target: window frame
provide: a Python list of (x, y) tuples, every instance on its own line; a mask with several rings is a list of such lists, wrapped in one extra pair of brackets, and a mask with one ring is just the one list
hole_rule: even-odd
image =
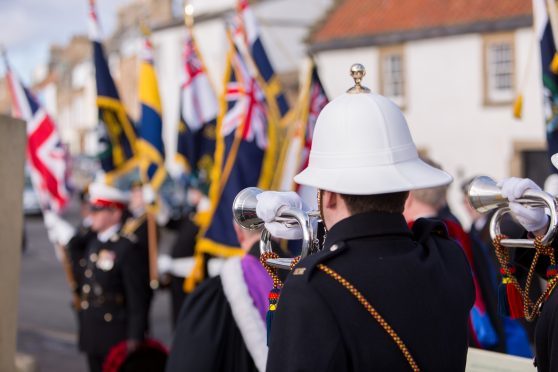
[[(516, 54), (515, 51), (515, 39), (513, 33), (498, 33), (498, 34), (483, 35), (483, 51), (482, 55), (483, 77), (483, 102), (485, 106), (492, 106), (509, 105), (513, 104), (517, 90)], [(501, 45), (506, 44), (510, 46), (510, 74), (511, 72), (510, 82), (511, 86), (508, 93), (493, 91), (491, 85), (494, 79), (491, 75), (491, 61), (489, 60), (491, 57), (491, 48), (496, 45)]]
[[(392, 100), (403, 111), (407, 105), (407, 72), (405, 54), (403, 45), (398, 45), (396, 46), (384, 47), (380, 48), (379, 53), (378, 73), (379, 79), (379, 90), (380, 94)], [(391, 56), (398, 56), (400, 60), (400, 65), (401, 95), (397, 96), (387, 94), (385, 70), (386, 66), (386, 59)]]

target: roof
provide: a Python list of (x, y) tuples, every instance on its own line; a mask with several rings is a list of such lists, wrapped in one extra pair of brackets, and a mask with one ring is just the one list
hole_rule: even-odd
[(472, 32), (493, 31), (526, 27), (532, 24), (532, 8), (531, 1), (525, 0), (367, 0), (338, 0), (323, 22), (315, 28), (310, 38), (312, 49), (337, 49), (344, 46), (349, 47), (400, 42), (407, 40)]

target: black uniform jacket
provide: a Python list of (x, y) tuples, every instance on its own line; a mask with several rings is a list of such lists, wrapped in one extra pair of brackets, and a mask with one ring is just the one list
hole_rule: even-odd
[[(135, 250), (138, 251), (141, 256), (142, 266), (147, 272), (145, 279), (145, 283), (146, 289), (149, 294), (148, 303), (150, 308), (150, 306), (154, 292), (150, 289), (149, 270), (150, 261), (149, 258), (149, 239), (147, 213), (144, 213), (139, 216), (135, 217), (131, 215), (126, 218), (120, 230), (120, 235), (130, 240), (134, 243)], [(160, 237), (158, 228), (156, 228), (156, 237)]]
[[(233, 316), (231, 307), (226, 297), (221, 280), (221, 275), (206, 280), (189, 295), (182, 307), (178, 320), (172, 347), (166, 367), (166, 372), (180, 372), (185, 371), (208, 372), (254, 372), (258, 371), (246, 346), (242, 335)], [(259, 256), (259, 248), (256, 244), (249, 253), (255, 256)]]
[(231, 308), (225, 296), (221, 282), (221, 278), (218, 276), (205, 281), (188, 297), (183, 306), (178, 320), (171, 351), (166, 368), (167, 372), (195, 371), (204, 372), (243, 372), (258, 371), (246, 347), (242, 336), (233, 316)]
[(78, 240), (73, 239), (68, 246), (74, 272), (79, 274), (76, 277), (78, 286), (77, 291), (81, 298), (81, 308), (78, 312), (79, 324), (79, 345), (81, 350), (89, 354), (104, 355), (118, 342), (127, 339), (142, 340), (146, 331), (148, 314), (149, 299), (151, 295), (150, 290), (146, 285), (148, 281), (148, 272), (143, 255), (133, 242), (127, 238), (115, 233), (108, 241), (102, 242), (95, 238), (89, 240), (88, 244), (84, 247), (77, 244)]
[(474, 289), (469, 265), (461, 248), (454, 242), (444, 237), (446, 233), (443, 223), (420, 219), (414, 223), (414, 235), (409, 229), (402, 215), (385, 213), (365, 213), (352, 216), (335, 224), (328, 233), (323, 251), (302, 260), (289, 276), (282, 291), (272, 326), (267, 371), (410, 371), (408, 363), (393, 340), (346, 288), (316, 267), (320, 262), (336, 271), (355, 286), (392, 327), (406, 345), (422, 371), (461, 371), (465, 369), (468, 341), (468, 325), (469, 311), (474, 301)]
[[(534, 337), (536, 354), (535, 361), (538, 371), (543, 372), (554, 371), (558, 371), (558, 292), (556, 287), (551, 293), (547, 300), (543, 303), (539, 317), (537, 317)], [(525, 248), (516, 250), (516, 262), (525, 267), (530, 267), (534, 256), (534, 249)], [(538, 261), (535, 269), (537, 274), (542, 278), (546, 278), (546, 270), (550, 264), (548, 257), (542, 255)], [(556, 238), (552, 243), (555, 257), (558, 257), (558, 241)], [(539, 295), (530, 290), (530, 296), (534, 301)], [(533, 282), (537, 282), (536, 278)]]

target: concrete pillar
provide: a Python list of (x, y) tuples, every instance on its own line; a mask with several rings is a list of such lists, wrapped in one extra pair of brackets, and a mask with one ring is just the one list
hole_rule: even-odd
[(17, 325), (17, 311), (18, 301), (21, 251), (23, 223), (22, 197), (24, 185), (24, 169), (26, 138), (26, 127), (24, 122), (0, 114), (0, 315), (0, 372), (15, 372), (15, 364)]

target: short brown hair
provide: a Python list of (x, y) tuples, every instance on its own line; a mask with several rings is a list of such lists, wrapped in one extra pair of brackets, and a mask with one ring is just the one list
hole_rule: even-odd
[(405, 202), (409, 193), (408, 191), (400, 192), (372, 195), (357, 195), (339, 194), (345, 202), (350, 213), (355, 214), (369, 212), (403, 213)]

